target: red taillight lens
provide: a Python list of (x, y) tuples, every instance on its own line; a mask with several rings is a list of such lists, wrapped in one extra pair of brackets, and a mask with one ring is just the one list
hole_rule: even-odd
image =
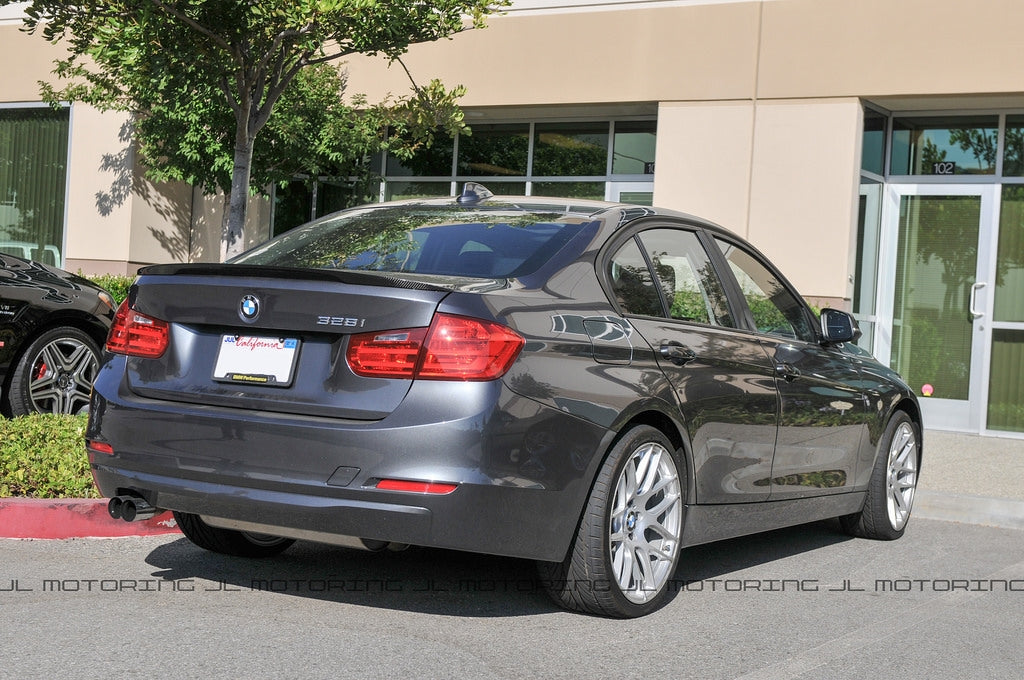
[(169, 323), (143, 314), (132, 309), (126, 299), (119, 307), (115, 315), (107, 340), (106, 349), (113, 353), (149, 358), (158, 358), (163, 354), (169, 344)]
[(355, 374), (368, 377), (413, 378), (442, 380), (481, 381), (495, 379), (504, 375), (518, 355), (524, 344), (523, 338), (510, 329), (493, 322), (445, 314), (437, 314), (429, 328), (407, 329), (353, 335), (350, 341), (347, 356), (349, 364)]
[(436, 316), (428, 334), (426, 352), (418, 378), (464, 380), (488, 380), (498, 378), (504, 374), (518, 355), (524, 343), (523, 338), (510, 329), (494, 323), (468, 318), (440, 314)]
[(350, 341), (347, 353), (348, 364), (357, 375), (372, 377), (410, 378), (414, 377), (427, 328), (399, 330), (354, 335)]

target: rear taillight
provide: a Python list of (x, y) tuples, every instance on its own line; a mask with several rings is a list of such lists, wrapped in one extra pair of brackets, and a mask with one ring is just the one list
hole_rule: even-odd
[(114, 353), (147, 358), (158, 358), (165, 352), (169, 341), (169, 323), (143, 314), (132, 309), (126, 299), (119, 307), (116, 313), (107, 339), (106, 350)]
[(518, 355), (524, 344), (524, 339), (509, 328), (492, 322), (447, 314), (436, 314), (429, 328), (405, 329), (358, 334), (351, 337), (347, 353), (348, 364), (357, 375), (368, 377), (407, 378), (442, 380), (477, 381), (496, 379), (505, 374)]

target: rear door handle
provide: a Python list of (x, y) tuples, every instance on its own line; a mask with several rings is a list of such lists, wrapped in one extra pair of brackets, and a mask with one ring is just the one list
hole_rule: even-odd
[(695, 352), (676, 341), (670, 341), (662, 343), (659, 349), (661, 355), (674, 364), (678, 366), (682, 366), (696, 359), (698, 357)]
[(777, 377), (789, 382), (796, 380), (801, 374), (799, 370), (791, 364), (787, 363), (779, 363), (775, 365), (775, 373)]

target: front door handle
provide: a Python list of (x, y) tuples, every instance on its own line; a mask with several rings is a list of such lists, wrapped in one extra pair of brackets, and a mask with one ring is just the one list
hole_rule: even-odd
[(682, 366), (698, 358), (695, 352), (676, 341), (669, 341), (662, 343), (659, 349), (661, 356), (678, 366)]
[(976, 305), (977, 299), (977, 291), (987, 286), (987, 282), (976, 282), (971, 286), (969, 308), (969, 312), (971, 315), (972, 319), (977, 319), (984, 316), (984, 312), (978, 311)]

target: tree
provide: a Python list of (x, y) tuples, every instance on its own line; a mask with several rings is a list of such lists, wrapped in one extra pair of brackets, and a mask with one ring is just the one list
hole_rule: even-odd
[[(46, 93), (50, 100), (82, 101), (104, 109), (126, 110), (138, 118), (144, 156), (159, 171), (197, 177), (205, 184), (224, 185), (229, 171), (229, 204), (224, 231), (224, 257), (240, 252), (257, 138), (270, 121), (274, 109), (305, 70), (355, 54), (381, 55), (395, 62), (414, 44), (450, 37), (463, 30), (484, 26), (484, 19), (506, 0), (84, 0), (70, 4), (62, 0), (34, 0), (27, 9), (26, 28), (53, 43), (65, 42), (70, 56), (56, 62), (56, 74), (67, 83)], [(413, 85), (414, 95), (369, 108), (363, 124), (393, 125), (409, 148), (431, 143), (434, 129), (440, 126), (452, 133), (464, 125), (455, 102), (462, 90), (448, 90), (436, 80), (423, 87)], [(229, 141), (232, 148), (230, 167), (213, 151)], [(151, 135), (149, 131), (179, 132), (178, 138)], [(167, 145), (179, 138), (187, 138), (176, 152)]]

